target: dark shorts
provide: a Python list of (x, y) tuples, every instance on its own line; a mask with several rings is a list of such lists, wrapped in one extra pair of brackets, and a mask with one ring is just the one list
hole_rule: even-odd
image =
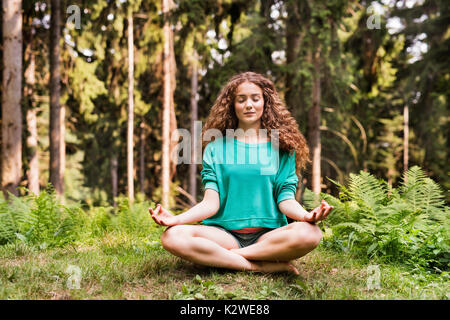
[(258, 239), (264, 234), (270, 231), (275, 230), (273, 229), (265, 229), (257, 232), (251, 233), (240, 233), (225, 229), (225, 228), (215, 225), (211, 225), (209, 226), (215, 227), (224, 231), (228, 233), (233, 236), (238, 243), (240, 248), (246, 247), (251, 245), (257, 242)]

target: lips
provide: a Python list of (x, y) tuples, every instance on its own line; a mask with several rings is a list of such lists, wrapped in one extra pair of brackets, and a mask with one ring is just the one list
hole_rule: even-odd
[(246, 115), (252, 115), (256, 113), (254, 112), (251, 112), (247, 113), (243, 113)]

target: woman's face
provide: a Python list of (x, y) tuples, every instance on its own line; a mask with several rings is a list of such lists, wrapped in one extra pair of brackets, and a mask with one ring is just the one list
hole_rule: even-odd
[(235, 104), (235, 109), (236, 115), (239, 121), (239, 126), (245, 129), (259, 127), (260, 125), (260, 120), (263, 113), (264, 106), (264, 102), (263, 93), (261, 88), (255, 84), (250, 82), (244, 82), (237, 87), (234, 104)]

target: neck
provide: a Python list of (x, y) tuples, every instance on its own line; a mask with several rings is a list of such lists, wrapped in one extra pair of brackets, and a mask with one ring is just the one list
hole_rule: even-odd
[(240, 123), (239, 124), (237, 129), (242, 129), (244, 132), (243, 137), (240, 132), (238, 135), (238, 140), (240, 139), (244, 141), (253, 142), (259, 141), (262, 137), (259, 131), (261, 127), (259, 122), (256, 123), (248, 125)]
[(238, 129), (242, 129), (245, 133), (245, 136), (251, 137), (255, 137), (259, 136), (259, 130), (261, 127), (259, 122), (258, 122), (251, 124), (247, 124), (239, 123), (238, 128)]

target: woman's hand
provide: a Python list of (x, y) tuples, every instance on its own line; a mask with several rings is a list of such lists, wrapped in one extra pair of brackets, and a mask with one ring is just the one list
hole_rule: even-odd
[(321, 205), (313, 210), (304, 215), (303, 221), (313, 223), (326, 219), (329, 214), (334, 207), (329, 205), (325, 200), (322, 200)]
[(162, 204), (157, 204), (155, 210), (149, 207), (149, 211), (154, 221), (158, 224), (164, 226), (173, 226), (179, 224), (178, 219), (178, 218), (169, 211), (165, 209), (160, 205)]

